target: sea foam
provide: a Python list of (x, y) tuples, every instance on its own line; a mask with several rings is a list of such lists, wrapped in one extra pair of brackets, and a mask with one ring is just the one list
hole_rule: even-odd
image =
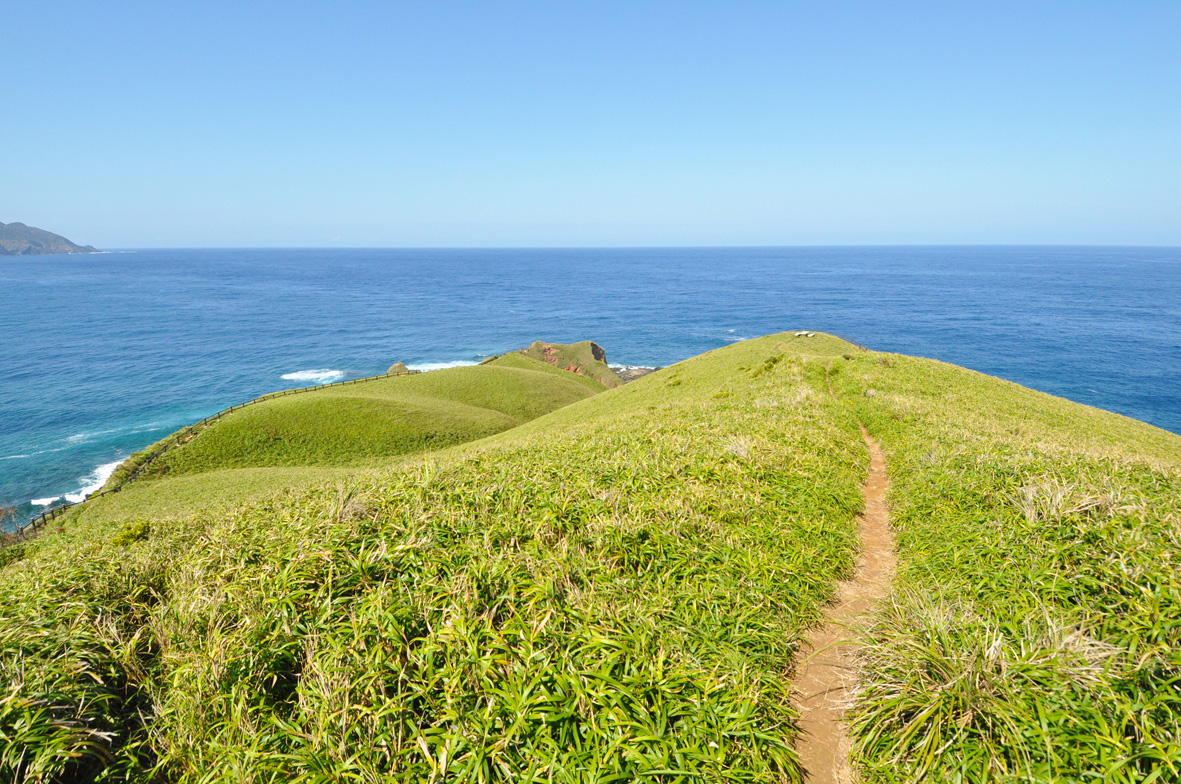
[(429, 363), (407, 363), (408, 370), (425, 371), (436, 370), (478, 365), (479, 361), (461, 360), (456, 361)]
[(98, 491), (120, 464), (122, 460), (98, 466), (92, 473), (81, 479), (82, 486), (77, 492), (64, 494), (65, 499), (71, 503), (78, 503), (84, 500), (90, 494)]
[(281, 376), (282, 380), (310, 382), (317, 384), (322, 384), (329, 383), (343, 379), (346, 373), (342, 370), (324, 369), (315, 369), (313, 370), (306, 370), (289, 373)]

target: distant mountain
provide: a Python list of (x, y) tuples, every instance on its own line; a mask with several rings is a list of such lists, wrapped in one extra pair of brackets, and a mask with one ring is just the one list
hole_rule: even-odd
[(7, 224), (0, 223), (0, 255), (29, 255), (91, 253), (98, 252), (96, 248), (89, 246), (79, 246), (59, 235), (20, 223), (15, 222)]

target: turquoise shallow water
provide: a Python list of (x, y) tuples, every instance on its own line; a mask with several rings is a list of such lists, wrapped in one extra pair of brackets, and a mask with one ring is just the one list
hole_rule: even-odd
[(847, 247), (843, 248), (489, 250), (142, 250), (87, 256), (0, 257), (0, 354), (0, 498), (17, 503), (25, 515), (40, 507), (29, 502), (82, 493), (123, 457), (185, 424), (267, 391), (380, 373), (396, 359), (422, 367), (470, 362), (541, 339), (563, 342), (591, 338), (606, 347), (610, 363), (661, 366), (740, 339), (798, 327), (837, 333), (877, 349), (935, 357), (1181, 432), (1181, 249), (1062, 247)]

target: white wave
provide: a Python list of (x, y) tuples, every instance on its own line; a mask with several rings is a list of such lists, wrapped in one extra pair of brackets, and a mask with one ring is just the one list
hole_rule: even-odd
[(66, 439), (66, 443), (73, 444), (87, 442), (102, 436), (123, 432), (124, 428), (116, 428), (108, 430), (97, 431), (86, 433), (81, 433), (70, 436)]
[(328, 369), (315, 369), (313, 370), (306, 370), (289, 373), (281, 376), (282, 380), (312, 382), (316, 384), (322, 384), (329, 383), (340, 380), (346, 375), (345, 371)]
[(31, 456), (31, 454), (18, 454), (16, 455), (12, 455), (8, 456), (0, 457), (0, 460), (6, 460), (27, 458)]
[(407, 368), (411, 370), (424, 371), (436, 370), (478, 365), (479, 361), (462, 360), (457, 361), (430, 363), (423, 363), (407, 364)]
[(608, 366), (616, 372), (620, 371), (643, 370), (657, 370), (656, 366), (641, 366), (625, 364), (613, 364)]
[(124, 461), (120, 460), (108, 464), (100, 465), (89, 475), (81, 479), (82, 486), (77, 492), (64, 494), (65, 499), (72, 503), (78, 503), (84, 500), (90, 494), (98, 491), (116, 469)]
[(56, 496), (51, 498), (39, 499), (31, 499), (29, 503), (33, 505), (45, 507), (53, 503), (61, 498), (61, 496)]

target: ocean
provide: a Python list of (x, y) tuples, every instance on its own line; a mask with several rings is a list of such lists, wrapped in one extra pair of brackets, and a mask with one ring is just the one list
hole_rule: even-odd
[(423, 370), (465, 364), (542, 339), (556, 343), (592, 339), (605, 347), (609, 363), (659, 367), (749, 337), (796, 328), (839, 334), (869, 347), (945, 360), (1181, 433), (1181, 247), (880, 247), (450, 250), (356, 249), (242, 249), (132, 250), (80, 256), (0, 257), (0, 499), (16, 505), (23, 519), (58, 498), (74, 500), (99, 487), (120, 460), (189, 422), (266, 392), (382, 373), (395, 360)]

